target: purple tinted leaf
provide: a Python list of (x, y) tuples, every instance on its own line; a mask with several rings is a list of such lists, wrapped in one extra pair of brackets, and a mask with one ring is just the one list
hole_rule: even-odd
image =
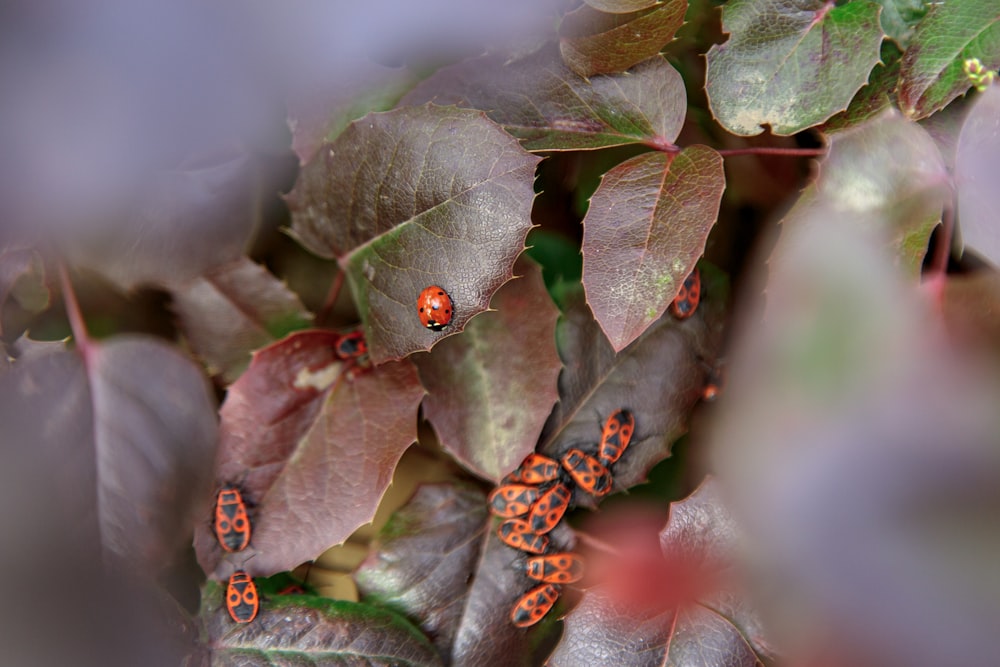
[[(414, 367), (408, 362), (386, 364), (369, 373), (349, 377), (334, 352), (335, 333), (322, 331), (300, 332), (256, 352), (247, 372), (231, 387), (221, 410), (221, 436), (216, 475), (216, 488), (238, 484), (251, 506), (253, 533), (246, 555), (246, 570), (255, 576), (289, 570), (348, 538), (360, 525), (370, 521), (404, 450), (416, 440), (416, 410), (424, 393)], [(223, 555), (207, 519), (197, 528), (195, 546), (202, 569), (218, 578), (228, 577), (230, 565), (219, 566)]]
[(173, 290), (173, 308), (179, 319), (179, 325), (194, 350), (206, 363), (211, 374), (220, 374), (226, 383), (233, 383), (249, 362), (251, 352), (272, 342), (294, 329), (302, 328), (311, 322), (311, 316), (304, 308), (297, 295), (264, 268), (243, 257), (235, 262), (219, 268)]
[(558, 399), (558, 376), (562, 367), (555, 345), (555, 331), (558, 312), (545, 289), (540, 268), (531, 261), (521, 260), (516, 269), (523, 277), (509, 282), (497, 292), (492, 302), (492, 310), (477, 317), (466, 327), (464, 335), (443, 341), (428, 355), (419, 355), (415, 360), (428, 395), (423, 402), (424, 414), (434, 427), (442, 446), (468, 467), (484, 477), (497, 482), (533, 450), (552, 407)]
[(476, 575), (484, 534), (490, 526), (484, 494), (476, 490), (443, 485), (430, 485), (419, 488), (410, 502), (392, 517), (373, 546), (371, 554), (354, 575), (362, 594), (401, 611), (418, 622), (422, 630), (431, 638), (442, 655), (449, 656), (464, 612), (469, 581)]
[[(302, 172), (288, 200), (293, 216), (292, 231), (310, 251), (324, 257), (337, 257), (346, 274), (363, 322), (372, 360), (376, 364), (430, 348), (438, 339), (462, 330), (470, 318), (487, 309), (492, 294), (512, 276), (512, 265), (522, 250), (530, 225), (534, 169), (539, 160), (522, 150), (514, 139), (479, 112), (428, 105), (369, 115), (351, 124), (333, 143), (324, 146)], [(429, 285), (440, 285), (454, 301), (454, 318), (442, 333), (425, 328), (417, 316), (416, 297)]]
[(901, 108), (908, 117), (918, 119), (931, 115), (968, 90), (972, 84), (963, 69), (965, 59), (978, 58), (986, 70), (997, 70), (1000, 66), (1000, 6), (989, 0), (973, 0), (969, 2), (931, 4), (926, 16), (920, 22), (902, 59), (898, 93)]
[(176, 286), (241, 256), (253, 230), (251, 209), (254, 172), (250, 158), (242, 156), (221, 162), (160, 173), (154, 185), (141, 197), (124, 224), (88, 230), (86, 237), (75, 239), (79, 243), (66, 246), (67, 254), (78, 264), (97, 271), (126, 290), (144, 284)]
[(33, 317), (47, 308), (50, 301), (50, 295), (46, 282), (45, 268), (38, 252), (27, 248), (8, 247), (0, 250), (0, 333), (9, 340), (18, 336), (24, 332)]
[(879, 23), (877, 4), (865, 0), (837, 6), (823, 0), (760, 2), (756, 0), (738, 0), (723, 6), (723, 30), (731, 35), (727, 43), (712, 46), (707, 55), (706, 89), (713, 114), (728, 131), (741, 135), (758, 135), (766, 123), (776, 135), (789, 135), (820, 123), (846, 108), (854, 95), (865, 83), (872, 69), (879, 60), (879, 49), (883, 36)]
[(584, 5), (566, 15), (560, 27), (560, 50), (564, 61), (571, 70), (584, 77), (621, 72), (659, 53), (662, 48), (671, 41), (683, 23), (687, 7), (687, 0), (669, 0), (635, 12), (611, 14), (599, 11), (590, 6)]
[(261, 596), (261, 608), (253, 622), (237, 626), (229, 616), (225, 604), (225, 583), (207, 581), (202, 592), (201, 619), (211, 647), (213, 665), (244, 665), (305, 664), (323, 666), (364, 664), (380, 667), (440, 667), (442, 662), (436, 650), (422, 633), (404, 618), (391, 611), (365, 604), (331, 600), (316, 596)]
[(611, 13), (628, 13), (648, 8), (660, 3), (664, 0), (586, 0), (586, 4), (599, 11)]
[(214, 403), (206, 383), (196, 366), (171, 348), (153, 339), (122, 337), (85, 348), (86, 364), (76, 352), (51, 352), (21, 360), (0, 379), (0, 395), (6, 408), (4, 424), (18, 439), (7, 446), (42, 450), (51, 466), (46, 475), (55, 507), (82, 538), (89, 532), (106, 556), (117, 558), (151, 576), (175, 565), (188, 546), (192, 527), (208, 510), (209, 470), (215, 449), (216, 427)]
[(560, 398), (543, 432), (541, 452), (559, 458), (569, 447), (578, 446), (593, 452), (600, 437), (603, 420), (617, 409), (628, 408), (636, 417), (635, 434), (628, 449), (614, 467), (615, 489), (627, 488), (643, 481), (651, 467), (669, 455), (672, 443), (686, 431), (691, 410), (699, 399), (707, 372), (716, 357), (725, 315), (726, 288), (723, 281), (705, 277), (703, 271), (703, 292), (701, 304), (692, 318), (679, 322), (668, 315), (658, 320), (633, 344), (616, 354), (579, 294), (568, 294), (563, 317), (557, 330), (557, 341), (565, 367), (560, 379)]
[(584, 150), (635, 143), (672, 143), (679, 133), (686, 113), (686, 95), (680, 75), (661, 57), (652, 57), (623, 74), (582, 78), (565, 67), (554, 45), (548, 45), (529, 55), (509, 60), (499, 56), (486, 56), (441, 69), (419, 85), (404, 98), (403, 103), (413, 105), (432, 102), (480, 109), (520, 140), (526, 150)]
[(997, 213), (995, 175), (1000, 172), (1000, 87), (991, 86), (988, 90), (977, 99), (966, 119), (960, 134), (956, 156), (955, 178), (958, 195), (958, 209), (962, 240), (969, 247), (982, 255), (996, 266), (1000, 266), (1000, 228), (997, 223)]
[(591, 308), (615, 350), (620, 351), (635, 340), (664, 313), (703, 253), (708, 233), (716, 221), (725, 181), (721, 157), (709, 147), (695, 145), (676, 153), (648, 152), (622, 163), (604, 175), (584, 219), (583, 260), (583, 282)]

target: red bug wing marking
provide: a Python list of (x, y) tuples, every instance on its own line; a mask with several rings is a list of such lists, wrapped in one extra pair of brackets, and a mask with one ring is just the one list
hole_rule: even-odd
[(559, 597), (559, 588), (552, 584), (544, 584), (528, 591), (515, 603), (511, 611), (511, 620), (514, 625), (522, 628), (529, 627), (542, 619), (551, 609)]
[(238, 571), (230, 577), (227, 589), (226, 605), (231, 618), (238, 623), (248, 623), (256, 617), (259, 609), (259, 601), (256, 587), (252, 579), (244, 571)]
[(539, 489), (533, 486), (518, 484), (506, 484), (495, 489), (491, 494), (488, 501), (491, 513), (504, 518), (512, 518), (527, 514), (540, 495)]
[(246, 547), (250, 539), (250, 524), (245, 505), (238, 491), (234, 489), (224, 489), (219, 492), (217, 499), (215, 522), (214, 526), (217, 539), (222, 549), (228, 552), (240, 551)]
[(615, 463), (621, 456), (629, 444), (634, 428), (634, 416), (628, 410), (619, 410), (611, 415), (605, 424), (602, 434), (602, 438), (599, 448), (599, 460), (606, 465)]
[(539, 454), (530, 454), (524, 460), (516, 473), (523, 482), (530, 484), (540, 484), (557, 479), (559, 472), (559, 463), (553, 459)]
[(535, 534), (531, 529), (528, 521), (521, 519), (510, 519), (500, 524), (497, 531), (498, 536), (504, 543), (513, 548), (532, 553), (543, 553), (548, 546), (548, 538), (543, 535)]
[(599, 497), (603, 496), (611, 491), (613, 481), (610, 472), (599, 461), (577, 449), (569, 449), (562, 459), (563, 466), (578, 485), (586, 492)]
[(567, 552), (533, 557), (529, 558), (526, 565), (526, 573), (529, 578), (548, 583), (564, 584), (573, 583), (582, 579), (584, 570), (583, 560), (579, 555)]
[(540, 535), (548, 532), (556, 527), (568, 508), (571, 497), (571, 491), (563, 484), (558, 484), (542, 495), (532, 507), (528, 519), (532, 531)]
[(672, 315), (678, 319), (685, 319), (693, 315), (700, 301), (701, 292), (700, 273), (696, 267), (692, 272), (685, 280), (680, 290), (671, 305), (669, 309)]

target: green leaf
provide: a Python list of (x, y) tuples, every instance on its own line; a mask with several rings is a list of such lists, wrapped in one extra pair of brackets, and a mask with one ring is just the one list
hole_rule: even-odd
[[(831, 136), (829, 155), (820, 163), (817, 181), (805, 190), (783, 222), (788, 225), (817, 220), (819, 224), (831, 217), (841, 217), (863, 227), (872, 228), (890, 244), (898, 261), (914, 276), (918, 274), (931, 232), (940, 221), (942, 208), (948, 197), (947, 185), (949, 177), (941, 156), (933, 140), (922, 128), (889, 111), (868, 122)], [(784, 245), (780, 239), (774, 254)]]
[(882, 6), (880, 21), (883, 30), (889, 38), (905, 49), (912, 37), (915, 27), (927, 13), (928, 6), (925, 0), (873, 0)]
[(960, 134), (956, 155), (955, 177), (958, 199), (958, 208), (961, 237), (964, 243), (996, 266), (1000, 266), (1000, 225), (998, 225), (996, 188), (997, 176), (1000, 171), (1000, 86), (992, 85), (987, 91), (977, 98), (965, 121)]
[(586, 4), (599, 11), (611, 13), (626, 13), (633, 12), (648, 8), (658, 4), (662, 4), (664, 0), (585, 0)]
[(552, 407), (558, 399), (557, 381), (562, 365), (555, 347), (555, 331), (558, 312), (545, 290), (540, 268), (532, 262), (522, 259), (516, 268), (521, 277), (506, 284), (494, 295), (491, 311), (476, 318), (466, 327), (464, 334), (441, 342), (429, 355), (418, 355), (414, 358), (428, 393), (423, 402), (424, 414), (433, 426), (443, 447), (468, 467), (482, 476), (497, 482), (533, 450)]
[[(369, 115), (351, 124), (333, 143), (325, 144), (302, 172), (287, 201), (292, 212), (292, 233), (311, 251), (323, 257), (337, 258), (347, 278), (363, 323), (372, 361), (377, 364), (429, 348), (441, 338), (461, 330), (473, 316), (487, 309), (492, 294), (512, 276), (512, 268), (530, 228), (534, 172), (539, 159), (525, 152), (512, 137), (480, 112), (428, 105)], [(452, 298), (455, 316), (446, 330), (436, 333), (424, 327), (417, 316), (417, 296), (429, 285), (440, 285)]]
[(993, 0), (967, 0), (962, 2), (935, 3), (919, 25), (902, 61), (898, 94), (901, 108), (906, 115), (915, 119), (923, 118), (946, 106), (951, 100), (967, 91), (971, 84), (963, 69), (964, 60), (978, 57), (986, 69), (997, 70), (1000, 66), (1000, 6)]
[(526, 56), (512, 60), (497, 56), (485, 56), (442, 69), (420, 84), (403, 99), (404, 104), (413, 105), (431, 102), (481, 109), (520, 141), (526, 150), (585, 150), (636, 143), (672, 143), (679, 133), (686, 113), (686, 95), (680, 75), (661, 57), (653, 57), (624, 73), (583, 79), (564, 64), (553, 43)]
[(582, 6), (565, 16), (559, 30), (560, 36), (560, 49), (565, 63), (580, 76), (587, 77), (594, 75), (621, 72), (659, 53), (662, 48), (671, 41), (683, 23), (687, 5), (686, 0), (668, 0), (663, 3), (635, 12), (624, 14), (604, 13), (586, 5)]
[(725, 180), (721, 156), (709, 147), (695, 145), (676, 153), (650, 152), (628, 160), (609, 171), (594, 194), (584, 222), (583, 254), (584, 258), (583, 280), (588, 302), (614, 349), (620, 351), (636, 339), (654, 322), (661, 317), (704, 252), (706, 239), (717, 218)]
[(878, 20), (878, 5), (865, 0), (835, 7), (822, 0), (795, 2), (791, 0), (736, 0), (723, 7), (723, 30), (731, 35), (728, 42), (711, 47), (707, 55), (706, 87), (712, 112), (727, 130), (740, 135), (757, 135), (766, 123), (776, 135), (789, 135), (818, 124), (847, 107), (852, 97), (864, 84), (879, 58), (879, 47), (883, 37)]
[(835, 115), (817, 129), (826, 132), (834, 132), (858, 125), (874, 117), (894, 104), (896, 99), (895, 92), (898, 81), (902, 52), (891, 41), (885, 41), (882, 46), (881, 52), (882, 62), (878, 64), (872, 72), (867, 83), (855, 96), (846, 110)]

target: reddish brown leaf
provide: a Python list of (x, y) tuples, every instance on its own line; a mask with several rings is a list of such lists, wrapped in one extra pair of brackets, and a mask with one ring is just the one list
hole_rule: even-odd
[(442, 445), (469, 468), (486, 478), (497, 482), (533, 450), (552, 407), (558, 399), (558, 376), (562, 366), (555, 348), (555, 331), (558, 312), (545, 289), (540, 268), (531, 261), (521, 259), (516, 270), (522, 277), (508, 283), (498, 291), (492, 302), (493, 311), (480, 315), (467, 326), (464, 335), (443, 341), (428, 355), (420, 355), (415, 359), (428, 394), (424, 401), (424, 413), (433, 426)]
[[(535, 159), (481, 112), (428, 105), (370, 115), (351, 124), (333, 143), (325, 145), (303, 170), (288, 200), (293, 216), (292, 231), (310, 251), (324, 257), (337, 258), (346, 274), (364, 325), (372, 360), (377, 364), (429, 348), (440, 338), (462, 330), (470, 318), (487, 309), (492, 294), (512, 276), (512, 265), (522, 250), (530, 225)], [(431, 285), (441, 286), (451, 297), (456, 312), (444, 331), (434, 332), (424, 327), (417, 316), (416, 300), (421, 291)]]
[(22, 359), (0, 378), (0, 400), (5, 449), (12, 452), (25, 448), (43, 452), (48, 465), (45, 476), (52, 510), (81, 542), (82, 552), (95, 543), (111, 560), (120, 559), (152, 578), (177, 563), (189, 544), (193, 524), (207, 511), (211, 460), (215, 449), (216, 429), (214, 402), (199, 368), (171, 348), (150, 338), (122, 337), (97, 345), (90, 342), (84, 351), (85, 361), (78, 352), (51, 352)]
[(481, 109), (518, 139), (527, 150), (584, 150), (635, 143), (671, 144), (678, 136), (686, 113), (686, 94), (681, 76), (664, 58), (656, 56), (621, 74), (581, 78), (564, 64), (554, 44), (550, 44), (526, 56), (510, 59), (495, 55), (472, 59), (451, 67), (442, 68), (411, 91), (402, 102), (412, 105), (431, 102)]
[(620, 351), (636, 339), (664, 313), (703, 253), (708, 234), (716, 221), (725, 181), (721, 157), (711, 148), (695, 145), (677, 153), (650, 152), (630, 159), (605, 174), (591, 201), (584, 223), (583, 256), (583, 281), (589, 304), (615, 350)]
[(235, 262), (215, 270), (173, 290), (173, 309), (178, 315), (180, 327), (194, 350), (206, 363), (211, 374), (220, 374), (225, 382), (232, 383), (250, 362), (250, 353), (286, 335), (290, 330), (302, 328), (311, 321), (311, 316), (304, 308), (297, 295), (264, 268), (243, 257)]
[(625, 71), (634, 65), (655, 55), (674, 38), (676, 31), (682, 26), (687, 8), (687, 0), (669, 0), (645, 9), (629, 13), (605, 13), (585, 5), (566, 15), (560, 27), (560, 48), (563, 59), (570, 69), (584, 77)]
[(568, 448), (582, 445), (591, 454), (595, 453), (604, 419), (618, 409), (627, 408), (635, 415), (636, 425), (631, 444), (613, 470), (616, 489), (627, 488), (644, 480), (649, 468), (669, 455), (672, 443), (686, 431), (691, 410), (699, 399), (710, 365), (716, 357), (725, 313), (725, 281), (703, 277), (703, 300), (694, 316), (680, 323), (668, 315), (655, 322), (633, 345), (616, 354), (583, 301), (582, 294), (570, 294), (557, 333), (558, 348), (566, 366), (560, 378), (560, 399), (543, 431), (543, 444), (538, 451), (559, 458)]
[[(237, 562), (246, 561), (245, 569), (255, 576), (289, 570), (349, 537), (358, 527), (370, 521), (403, 452), (416, 440), (416, 410), (424, 393), (414, 367), (408, 362), (391, 363), (353, 378), (341, 374), (344, 369), (334, 352), (335, 333), (320, 331), (300, 332), (255, 353), (249, 369), (230, 389), (221, 411), (221, 437), (216, 476), (217, 487), (239, 484), (251, 506), (252, 540)], [(199, 561), (205, 571), (221, 578), (230, 574), (231, 564), (220, 568), (222, 553), (206, 518), (195, 536)]]

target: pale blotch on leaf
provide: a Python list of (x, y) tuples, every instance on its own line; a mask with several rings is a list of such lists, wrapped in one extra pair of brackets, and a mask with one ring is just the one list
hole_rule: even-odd
[(297, 374), (293, 383), (293, 387), (300, 390), (313, 389), (317, 391), (323, 391), (333, 384), (340, 372), (341, 368), (341, 363), (334, 363), (315, 371), (305, 368), (300, 369)]

